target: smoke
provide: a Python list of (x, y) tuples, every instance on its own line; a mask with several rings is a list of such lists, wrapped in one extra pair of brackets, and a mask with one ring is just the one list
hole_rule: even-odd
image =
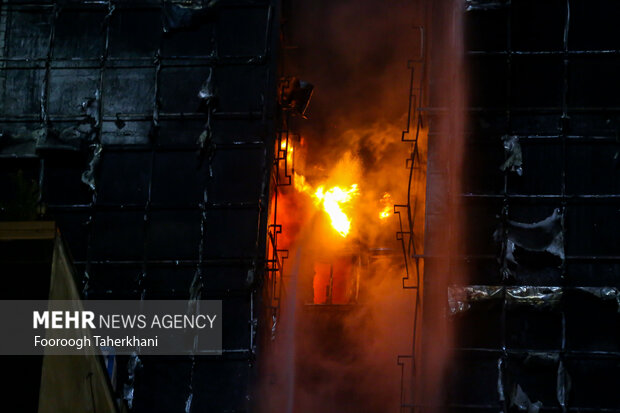
[(342, 152), (353, 149), (359, 151), (360, 157), (372, 156), (375, 149), (385, 149), (385, 145), (399, 135), (389, 135), (393, 127), (399, 134), (404, 124), (408, 100), (409, 72), (407, 68), (407, 60), (412, 58), (419, 41), (418, 34), (413, 27), (416, 16), (415, 7), (411, 1), (392, 1), (388, 3), (375, 0), (348, 0), (336, 2), (321, 0), (313, 2), (293, 2), (290, 24), (292, 34), (289, 42), (298, 47), (290, 53), (290, 72), (313, 83), (316, 91), (307, 114), (311, 121), (299, 124), (299, 130), (313, 148), (308, 155), (308, 164), (329, 164), (331, 158), (339, 156)]
[[(289, 43), (297, 47), (286, 58), (287, 72), (314, 84), (315, 92), (305, 120), (296, 119), (292, 126), (303, 138), (294, 144), (296, 180), (302, 180), (309, 188), (358, 185), (360, 194), (350, 203), (351, 233), (345, 238), (331, 228), (325, 213), (313, 203), (312, 192), (290, 188), (279, 195), (278, 220), (283, 226), (283, 248), (288, 248), (292, 257), (285, 270), (285, 292), (277, 336), (264, 360), (265, 368), (258, 392), (262, 412), (399, 412), (402, 402), (412, 403), (411, 396), (402, 397), (401, 375), (405, 375), (405, 393), (411, 389), (411, 360), (403, 367), (398, 364), (399, 355), (412, 356), (415, 311), (417, 304), (415, 290), (403, 289), (403, 278), (406, 274), (400, 241), (395, 237), (399, 227), (398, 215), (381, 218), (385, 193), (398, 204), (410, 203), (414, 229), (415, 252), (422, 255), (425, 218), (427, 124), (421, 127), (415, 161), (417, 166), (410, 177), (411, 143), (401, 142), (401, 133), (407, 127), (410, 75), (407, 61), (419, 55), (420, 33), (414, 27), (423, 23), (425, 2), (364, 0), (293, 2), (288, 20)], [(358, 277), (360, 282), (343, 286), (316, 284), (319, 268), (327, 268), (328, 278), (337, 272), (336, 263)], [(349, 305), (317, 302), (317, 298), (336, 294), (338, 287), (352, 298)], [(424, 73), (417, 71), (413, 82), (419, 86)], [(444, 360), (446, 354), (436, 351), (433, 357)], [(293, 363), (284, 362), (293, 353)], [(441, 362), (431, 364), (441, 370)], [(408, 284), (417, 282), (413, 275)], [(401, 216), (406, 227), (408, 218)]]
[[(464, 51), (462, 22), (464, 3), (458, 0), (428, 1), (428, 19), (432, 22), (428, 31), (428, 70), (432, 78), (428, 96), (428, 107), (439, 109), (433, 116), (433, 123), (430, 127), (427, 176), (427, 210), (425, 220), (428, 226), (425, 241), (425, 268), (426, 280), (423, 293), (423, 316), (417, 362), (418, 372), (415, 379), (416, 403), (429, 407), (427, 412), (443, 411), (449, 386), (447, 375), (452, 361), (453, 331), (447, 320), (447, 290), (449, 285), (466, 283), (468, 276), (460, 260), (464, 253), (463, 247), (467, 241), (462, 227), (463, 217), (461, 211), (462, 199), (463, 153), (465, 124)], [(466, 166), (475, 168), (475, 164)]]

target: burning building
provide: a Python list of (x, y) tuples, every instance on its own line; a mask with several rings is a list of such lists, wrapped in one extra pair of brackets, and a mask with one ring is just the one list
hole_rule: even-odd
[(7, 368), (6, 409), (18, 411), (245, 412), (311, 412), (552, 411), (619, 412), (618, 269), (618, 63), (617, 2), (606, 0), (426, 0), (383, 2), (372, 0), (317, 1), (271, 0), (123, 1), (17, 0), (0, 4), (0, 254), (6, 279), (2, 299), (56, 299), (60, 280), (72, 299), (183, 300), (213, 299), (222, 301), (224, 324), (221, 355), (151, 356), (140, 354), (84, 358), (72, 364), (52, 357), (2, 356)]

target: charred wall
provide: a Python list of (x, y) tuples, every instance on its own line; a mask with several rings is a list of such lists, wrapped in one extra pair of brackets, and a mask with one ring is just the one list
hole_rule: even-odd
[(133, 406), (133, 411), (248, 411), (251, 404), (250, 384), (255, 378), (256, 332), (261, 326), (258, 289), (263, 275), (269, 182), (275, 136), (276, 90), (279, 1), (226, 1), (168, 2), (150, 1), (96, 2), (62, 1), (42, 2), (25, 0), (2, 2), (0, 23), (0, 169), (2, 186), (0, 215), (3, 220), (53, 218), (67, 242), (80, 278), (85, 299), (222, 299), (226, 322), (223, 357), (191, 358), (140, 357), (118, 360), (118, 395)]
[(618, 197), (620, 188), (618, 129), (620, 46), (617, 26), (618, 2), (608, 1), (557, 0), (547, 1), (514, 0), (510, 1), (467, 1), (462, 4), (466, 28), (467, 126), (464, 133), (463, 186), (457, 203), (464, 223), (463, 252), (451, 257), (469, 278), (465, 283), (456, 281), (445, 292), (447, 318), (454, 329), (454, 359), (446, 368), (446, 392), (443, 405), (454, 411), (619, 411), (617, 392), (620, 382), (620, 352), (618, 290), (620, 286)]

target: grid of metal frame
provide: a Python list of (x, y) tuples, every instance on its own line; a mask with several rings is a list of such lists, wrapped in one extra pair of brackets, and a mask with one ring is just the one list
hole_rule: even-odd
[(159, 1), (15, 1), (1, 2), (0, 35), (0, 126), (4, 139), (0, 154), (4, 167), (22, 169), (37, 178), (41, 204), (58, 225), (70, 247), (76, 267), (83, 278), (83, 294), (90, 298), (185, 298), (221, 299), (230, 317), (230, 334), (225, 334), (223, 360), (191, 359), (143, 362), (141, 384), (136, 381), (136, 397), (152, 392), (153, 386), (173, 385), (165, 400), (143, 397), (136, 408), (148, 410), (157, 402), (194, 409), (203, 406), (246, 412), (256, 346), (260, 286), (266, 265), (268, 197), (275, 138), (276, 58), (279, 1), (169, 2)]
[[(615, 73), (620, 64), (620, 44), (617, 29), (605, 26), (618, 11), (617, 3), (606, 1), (555, 0), (551, 1), (466, 1), (469, 49), (466, 53), (470, 78), (469, 129), (466, 134), (466, 181), (460, 204), (467, 221), (465, 256), (455, 257), (457, 268), (466, 268), (471, 275), (470, 286), (454, 287), (467, 297), (453, 307), (452, 321), (457, 333), (456, 356), (446, 402), (451, 411), (562, 411), (620, 411), (616, 390), (620, 384), (620, 348), (618, 302), (620, 282), (618, 205), (620, 190), (617, 164), (619, 89)], [(560, 218), (557, 238), (563, 240), (560, 253), (522, 248), (516, 260), (506, 250), (515, 248), (505, 227), (509, 221), (529, 225), (549, 218), (555, 210)], [(505, 146), (508, 139), (518, 146)], [(500, 169), (507, 162), (515, 167)], [(532, 235), (540, 241), (545, 234)], [(519, 160), (514, 165), (515, 149)]]
[(408, 102), (406, 128), (402, 131), (401, 141), (409, 146), (409, 156), (404, 164), (409, 172), (407, 186), (406, 204), (394, 204), (394, 214), (398, 216), (399, 228), (396, 234), (396, 238), (400, 243), (403, 252), (405, 274), (402, 279), (402, 287), (406, 290), (413, 290), (415, 294), (413, 313), (413, 320), (411, 341), (412, 345), (411, 354), (397, 356), (397, 362), (401, 370), (400, 401), (400, 412), (411, 411), (415, 395), (415, 388), (414, 384), (417, 373), (417, 361), (419, 357), (416, 351), (418, 343), (419, 326), (422, 296), (420, 290), (422, 281), (424, 256), (421, 243), (423, 230), (420, 221), (420, 204), (424, 198), (420, 198), (417, 194), (426, 193), (425, 183), (426, 165), (420, 154), (421, 150), (426, 152), (426, 148), (420, 148), (421, 135), (425, 126), (422, 112), (424, 75), (425, 65), (425, 31), (423, 26), (417, 26), (413, 28), (419, 34), (419, 56), (406, 62), (410, 72), (410, 80), (408, 92)]

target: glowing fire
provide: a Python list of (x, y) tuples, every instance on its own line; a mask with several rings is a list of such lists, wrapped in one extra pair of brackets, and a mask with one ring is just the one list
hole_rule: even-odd
[(293, 161), (293, 146), (286, 140), (282, 140), (280, 144), (280, 150), (286, 152), (286, 158), (289, 165), (291, 165)]
[(320, 205), (330, 218), (332, 226), (342, 237), (346, 237), (350, 231), (351, 225), (351, 220), (347, 215), (345, 211), (349, 207), (353, 198), (359, 195), (358, 184), (353, 184), (348, 189), (345, 187), (334, 186), (325, 191), (325, 186), (319, 186), (315, 191), (307, 182), (304, 176), (296, 173), (294, 175), (294, 185), (296, 190), (307, 194), (313, 197), (317, 205)]
[(380, 213), (379, 214), (379, 219), (384, 220), (393, 214), (394, 203), (390, 194), (386, 192), (383, 196), (379, 202), (383, 207)]
[(318, 202), (322, 204), (323, 208), (330, 218), (332, 226), (341, 236), (346, 237), (350, 231), (351, 221), (342, 209), (343, 206), (351, 201), (354, 196), (358, 195), (358, 188), (356, 184), (349, 186), (349, 189), (343, 189), (337, 186), (333, 187), (326, 191), (325, 191), (323, 186), (318, 187), (314, 195)]

